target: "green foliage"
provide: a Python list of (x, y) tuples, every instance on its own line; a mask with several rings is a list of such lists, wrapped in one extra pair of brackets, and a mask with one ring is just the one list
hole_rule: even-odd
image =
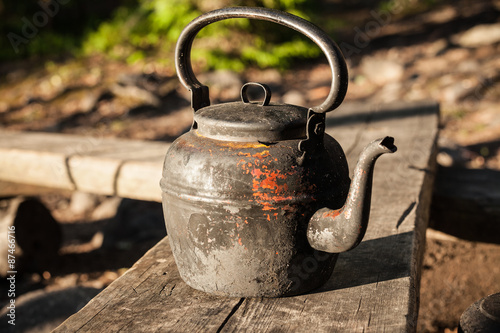
[[(182, 30), (191, 20), (209, 10), (234, 5), (264, 7), (283, 10), (314, 21), (313, 0), (123, 0), (117, 8), (116, 1), (108, 0), (91, 1), (87, 0), (74, 0), (58, 5), (57, 13), (51, 15), (47, 23), (36, 28), (36, 34), (29, 38), (23, 33), (27, 20), (32, 23), (36, 14), (44, 11), (38, 2), (26, 2), (15, 0), (0, 0), (0, 33), (5, 37), (0, 40), (0, 60), (6, 60), (45, 55), (57, 55), (69, 52), (78, 55), (104, 54), (112, 58), (126, 61), (130, 64), (150, 59), (172, 59), (176, 41)], [(244, 19), (222, 21), (208, 26), (200, 32), (192, 52), (193, 63), (206, 68), (227, 68), (240, 71), (250, 66), (286, 68), (296, 59), (314, 58), (321, 54), (319, 48), (312, 42), (295, 31), (267, 22)], [(12, 47), (12, 39), (4, 38), (10, 33), (14, 33), (21, 38), (16, 47)], [(12, 10), (8, 15), (5, 8)]]
[[(89, 33), (83, 45), (83, 53), (88, 54), (98, 52), (107, 54), (112, 57), (126, 59), (131, 63), (142, 60), (148, 56), (153, 56), (165, 58), (171, 57), (176, 41), (182, 30), (191, 20), (202, 14), (201, 4), (203, 0), (140, 0), (137, 8), (122, 7), (116, 10), (111, 20), (102, 23), (96, 31)], [(199, 37), (210, 37), (210, 43), (202, 43), (201, 49), (193, 48), (193, 61), (208, 68), (228, 68), (239, 72), (250, 65), (265, 67), (287, 68), (294, 59), (313, 58), (320, 54), (319, 48), (309, 40), (299, 37), (296, 33), (279, 29), (262, 28), (262, 25), (246, 19), (227, 20), (210, 25), (201, 31)], [(247, 5), (260, 6), (284, 10), (306, 18), (309, 16), (300, 8), (309, 0), (259, 0)], [(241, 38), (247, 42), (234, 47), (223, 41), (232, 35)], [(270, 40), (264, 43), (261, 34), (267, 34)], [(208, 5), (206, 0), (204, 6)]]
[[(78, 50), (85, 33), (94, 29), (102, 22), (109, 18), (109, 13), (116, 7), (113, 0), (75, 0), (58, 2), (54, 0), (26, 1), (12, 0), (0, 0), (0, 60), (9, 60), (48, 55), (58, 55)], [(122, 4), (131, 4), (132, 0), (123, 0)]]
[(168, 1), (162, 0), (140, 0), (137, 8), (121, 7), (117, 9), (111, 19), (102, 23), (96, 31), (90, 32), (83, 44), (83, 53), (88, 54), (98, 52), (106, 53), (114, 57), (121, 58), (127, 58), (139, 51), (146, 51), (159, 47), (162, 43), (174, 41), (177, 37), (184, 26), (194, 18), (200, 14), (193, 8), (189, 2), (178, 0), (172, 0)]
[(255, 62), (260, 67), (266, 67), (285, 68), (291, 65), (291, 61), (298, 58), (313, 58), (318, 57), (321, 53), (319, 48), (307, 41), (298, 38), (296, 39), (276, 45), (271, 45), (268, 47), (259, 47), (260, 42), (257, 45), (244, 48), (241, 55), (243, 60), (249, 62)]

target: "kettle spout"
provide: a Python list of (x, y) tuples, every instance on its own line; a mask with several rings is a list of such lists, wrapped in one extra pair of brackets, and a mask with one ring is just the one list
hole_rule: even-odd
[(342, 208), (334, 210), (327, 208), (321, 208), (313, 215), (309, 222), (307, 233), (307, 237), (310, 244), (314, 249), (331, 253), (338, 253), (350, 250), (358, 245), (361, 241), (365, 233), (369, 219), (372, 185), (374, 165), (378, 157), (385, 153), (393, 153), (397, 150), (392, 137), (384, 137), (386, 138), (376, 140), (369, 144), (363, 151), (356, 166), (346, 202)]

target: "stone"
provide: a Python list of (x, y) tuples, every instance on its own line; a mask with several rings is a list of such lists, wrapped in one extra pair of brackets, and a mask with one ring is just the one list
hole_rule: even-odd
[(283, 103), (300, 106), (304, 106), (305, 107), (307, 103), (305, 98), (303, 94), (300, 91), (296, 90), (290, 90), (282, 96), (282, 99)]
[(112, 218), (116, 215), (118, 208), (120, 204), (123, 199), (119, 197), (111, 197), (102, 201), (94, 210), (91, 215), (91, 220), (103, 220)]
[(130, 107), (134, 107), (146, 105), (156, 107), (160, 106), (161, 102), (159, 98), (155, 95), (148, 91), (139, 87), (130, 85), (126, 86), (123, 86), (119, 84), (114, 84), (110, 86), (110, 91), (117, 97), (128, 101), (130, 106)]
[(70, 208), (72, 212), (79, 215), (87, 212), (96, 207), (97, 203), (97, 199), (96, 195), (89, 193), (78, 191), (72, 193), (70, 201)]
[(462, 97), (466, 95), (470, 89), (470, 87), (467, 81), (457, 79), (454, 83), (441, 87), (440, 96), (441, 101), (445, 103), (453, 104), (458, 102)]
[(446, 51), (443, 55), (447, 62), (446, 67), (454, 66), (459, 64), (464, 61), (469, 60), (472, 58), (472, 51), (468, 49), (464, 48), (454, 48)]
[(436, 159), (438, 164), (444, 167), (465, 167), (473, 160), (477, 157), (477, 154), (461, 146), (450, 139), (443, 137), (439, 137), (438, 141), (438, 145), (439, 149)]
[(431, 44), (427, 51), (429, 52), (431, 56), (437, 56), (446, 50), (448, 47), (449, 42), (445, 39), (439, 39)]
[(261, 82), (270, 85), (274, 86), (278, 86), (282, 85), (283, 81), (283, 76), (279, 71), (275, 69), (270, 68), (268, 69), (259, 70), (253, 69), (249, 69), (245, 74), (247, 81), (254, 82)]
[(478, 60), (472, 59), (468, 59), (470, 60), (465, 60), (459, 63), (456, 69), (457, 72), (466, 73), (476, 73), (481, 69), (481, 65)]
[(494, 44), (500, 42), (500, 23), (493, 24), (487, 24), (477, 25), (470, 29), (462, 33), (452, 36), (451, 41), (463, 47), (472, 48), (488, 45)]
[(124, 73), (119, 75), (117, 79), (117, 83), (122, 86), (134, 86), (147, 91), (161, 97), (163, 97), (173, 92), (177, 88), (178, 84), (178, 80), (172, 77), (159, 75), (153, 72), (149, 74), (143, 73), (139, 74), (135, 73)]
[(60, 112), (66, 115), (73, 114), (79, 112), (87, 113), (93, 110), (98, 100), (102, 93), (101, 88), (80, 88), (76, 89), (71, 89), (61, 94), (55, 98), (50, 102), (49, 106), (53, 113)]
[(203, 84), (208, 86), (210, 90), (210, 95), (211, 99), (216, 100), (224, 101), (229, 100), (240, 100), (240, 93), (243, 82), (240, 76), (236, 73), (232, 71), (228, 70), (218, 70), (212, 72), (204, 73), (199, 76), (199, 80)]
[(428, 76), (432, 77), (441, 73), (447, 71), (448, 60), (443, 57), (431, 57), (425, 58), (416, 59), (413, 64), (414, 68), (419, 74)]
[(401, 99), (402, 84), (398, 81), (393, 81), (395, 82), (389, 82), (382, 87), (379, 91), (377, 91), (374, 97), (375, 100), (384, 103), (388, 103), (397, 101)]
[(403, 65), (395, 61), (379, 58), (368, 56), (364, 57), (361, 63), (361, 70), (364, 75), (372, 82), (379, 85), (383, 85), (389, 83), (401, 80), (404, 74), (404, 69)]

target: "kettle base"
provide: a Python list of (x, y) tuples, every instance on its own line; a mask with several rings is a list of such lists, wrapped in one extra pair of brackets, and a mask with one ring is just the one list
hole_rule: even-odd
[(287, 262), (269, 264), (266, 259), (250, 258), (243, 258), (237, 254), (219, 253), (205, 257), (206, 262), (198, 261), (197, 265), (188, 265), (189, 259), (178, 252), (176, 258), (181, 277), (190, 287), (216, 296), (237, 297), (267, 297), (271, 298), (293, 296), (306, 293), (321, 287), (329, 280), (333, 271), (338, 255), (318, 251), (314, 251), (312, 255), (296, 257)]

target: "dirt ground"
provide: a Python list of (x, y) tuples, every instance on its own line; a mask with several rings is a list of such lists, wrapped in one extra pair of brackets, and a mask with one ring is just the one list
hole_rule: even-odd
[(500, 244), (491, 244), (479, 242), (472, 242), (441, 235), (436, 236), (433, 231), (427, 238), (426, 252), (424, 261), (421, 288), (421, 293), (419, 321), (419, 330), (423, 332), (455, 332), (459, 317), (467, 307), (476, 301), (488, 295), (499, 292), (500, 260)]
[[(401, 18), (390, 13), (381, 21), (364, 12), (358, 28), (340, 31), (337, 40), (346, 53), (350, 75), (350, 85), (346, 100), (369, 103), (389, 103), (395, 101), (433, 99), (441, 104), (441, 135), (438, 162), (441, 166), (500, 171), (500, 49), (499, 27), (500, 9), (498, 1), (460, 1), (434, 7), (430, 10)], [(154, 61), (131, 66), (97, 57), (84, 60), (48, 61), (43, 68), (27, 63), (1, 65), (0, 71), (4, 77), (0, 84), (0, 127), (4, 129), (75, 133), (83, 135), (170, 141), (188, 128), (192, 119), (188, 96), (169, 69)], [(59, 257), (42, 269), (27, 269), (18, 282), (19, 300), (26, 304), (23, 313), (34, 321), (27, 321), (20, 331), (39, 332), (49, 331), (124, 272), (165, 234), (159, 204), (127, 201), (108, 197), (66, 193), (54, 193), (39, 196), (62, 226), (63, 242)], [(460, 314), (474, 301), (500, 290), (500, 237), (461, 238), (444, 229), (435, 216), (443, 216), (432, 212), (422, 273), (418, 332), (456, 332)], [(257, 81), (269, 84), (273, 91), (273, 100), (307, 106), (321, 101), (329, 90), (329, 66), (320, 62), (299, 64), (296, 69), (284, 72), (251, 69), (241, 74), (222, 71), (202, 74), (200, 80), (210, 85), (213, 103), (239, 99), (239, 89), (244, 82)], [(134, 211), (157, 212), (148, 219), (151, 232), (138, 236)], [(377, 33), (367, 30), (367, 22), (378, 22)], [(360, 38), (359, 30), (369, 37), (361, 45), (353, 42)], [(51, 317), (39, 309), (52, 306)], [(478, 37), (472, 33), (479, 25), (483, 28)], [(359, 14), (353, 9), (351, 16)]]

